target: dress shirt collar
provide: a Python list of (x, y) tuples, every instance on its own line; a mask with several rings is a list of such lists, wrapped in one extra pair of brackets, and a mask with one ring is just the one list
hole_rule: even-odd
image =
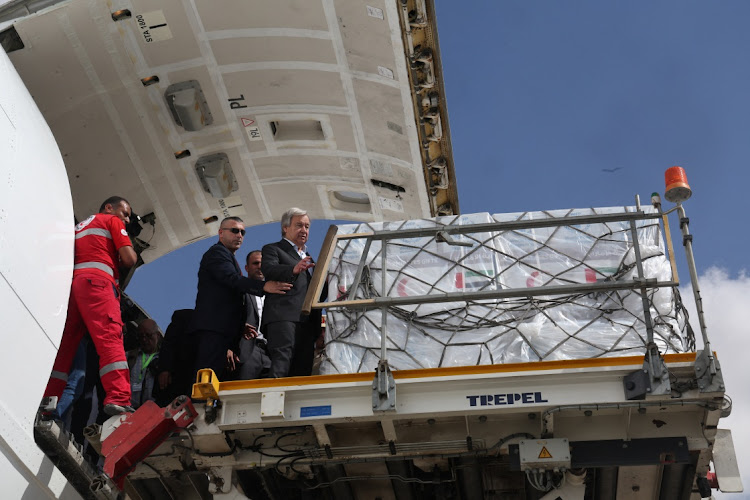
[(252, 296), (251, 296), (255, 301), (257, 307), (258, 313), (258, 321), (259, 325), (257, 338), (265, 340), (265, 338), (260, 330), (260, 325), (262, 322), (262, 318), (264, 302), (264, 297)]
[(298, 247), (295, 243), (290, 240), (286, 238), (284, 238), (284, 240), (291, 244), (300, 257), (304, 258), (307, 254), (307, 248), (306, 244), (301, 248)]

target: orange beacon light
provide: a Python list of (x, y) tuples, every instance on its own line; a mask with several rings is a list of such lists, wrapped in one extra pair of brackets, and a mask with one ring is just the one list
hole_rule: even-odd
[(668, 201), (679, 204), (691, 198), (692, 192), (688, 183), (686, 174), (684, 169), (678, 166), (674, 166), (665, 170), (665, 182), (666, 188), (665, 197)]

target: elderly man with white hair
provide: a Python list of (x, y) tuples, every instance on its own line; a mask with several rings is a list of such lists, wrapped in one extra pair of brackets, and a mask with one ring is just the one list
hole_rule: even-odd
[[(266, 296), (265, 300), (261, 327), (268, 342), (267, 346), (272, 365), (269, 377), (303, 376), (311, 374), (314, 354), (314, 344), (321, 331), (321, 310), (315, 310), (309, 315), (302, 314), (302, 307), (312, 275), (312, 268), (315, 264), (307, 249), (310, 226), (310, 219), (306, 211), (296, 207), (288, 210), (282, 215), (281, 222), (282, 239), (278, 242), (265, 245), (262, 250), (262, 272), (266, 279), (292, 283), (292, 288), (284, 295)], [(324, 287), (323, 297), (328, 293)]]

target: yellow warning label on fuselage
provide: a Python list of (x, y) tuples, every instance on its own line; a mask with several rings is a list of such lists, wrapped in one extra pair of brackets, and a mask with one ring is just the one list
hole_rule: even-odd
[(540, 459), (549, 459), (553, 458), (549, 451), (548, 451), (546, 447), (542, 447), (542, 449), (538, 457)]

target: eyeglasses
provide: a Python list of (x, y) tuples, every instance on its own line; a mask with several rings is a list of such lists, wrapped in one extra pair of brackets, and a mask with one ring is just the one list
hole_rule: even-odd
[(233, 228), (220, 228), (221, 230), (225, 230), (230, 231), (234, 234), (238, 234), (239, 233), (243, 236), (246, 234), (246, 230), (244, 229), (240, 229), (235, 227)]

